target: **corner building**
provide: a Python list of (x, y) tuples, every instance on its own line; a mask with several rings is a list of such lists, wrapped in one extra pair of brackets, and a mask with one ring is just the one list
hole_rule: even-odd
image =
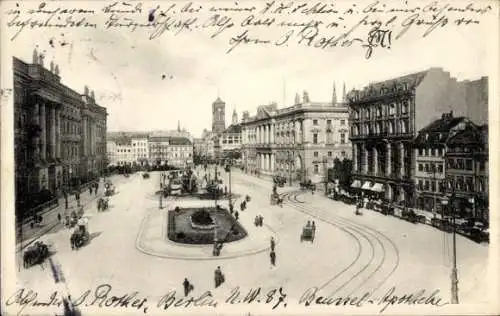
[(424, 71), (368, 85), (362, 90), (353, 90), (348, 94), (349, 116), (353, 149), (353, 180), (352, 187), (378, 194), (386, 200), (414, 205), (414, 194), (415, 158), (412, 141), (420, 130), (434, 120), (451, 111), (458, 116), (466, 116), (474, 106), (477, 110), (478, 102), (467, 102), (478, 98), (467, 98), (467, 90), (468, 82), (459, 82), (448, 73), (439, 68), (432, 68)]

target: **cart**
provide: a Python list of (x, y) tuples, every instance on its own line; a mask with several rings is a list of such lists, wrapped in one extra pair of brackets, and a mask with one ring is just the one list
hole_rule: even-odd
[(300, 241), (303, 242), (304, 240), (311, 241), (311, 244), (314, 240), (315, 234), (315, 228), (311, 226), (305, 225), (303, 228), (303, 229), (302, 233), (300, 237)]
[(78, 221), (77, 226), (77, 227), (71, 236), (70, 239), (71, 246), (72, 250), (77, 250), (86, 244), (90, 241), (90, 235), (88, 229), (88, 218), (83, 218)]

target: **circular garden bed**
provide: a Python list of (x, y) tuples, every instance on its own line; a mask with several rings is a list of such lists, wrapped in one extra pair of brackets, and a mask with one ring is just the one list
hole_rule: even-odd
[(181, 208), (177, 210), (169, 211), (168, 216), (168, 239), (175, 242), (187, 244), (213, 244), (215, 235), (217, 236), (218, 241), (229, 242), (240, 240), (247, 236), (247, 232), (233, 216), (225, 209), (221, 208), (217, 209), (213, 207), (209, 208)]

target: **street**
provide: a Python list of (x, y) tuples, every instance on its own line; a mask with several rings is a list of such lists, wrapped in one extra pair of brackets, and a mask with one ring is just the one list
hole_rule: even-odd
[[(112, 285), (112, 294), (117, 296), (137, 291), (155, 305), (168, 291), (175, 290), (181, 298), (183, 279), (187, 278), (194, 286), (193, 296), (199, 295), (208, 290), (212, 291), (213, 299), (223, 304), (234, 288), (240, 287), (243, 298), (250, 289), (261, 288), (263, 297), (272, 289), (282, 287), (289, 306), (296, 304), (307, 289), (315, 286), (325, 296), (343, 297), (348, 296), (363, 296), (367, 291), (375, 301), (394, 287), (398, 296), (424, 289), (428, 295), (436, 290), (443, 303), (450, 301), (451, 236), (429, 226), (412, 223), (363, 209), (363, 216), (354, 216), (354, 206), (331, 200), (316, 192), (302, 191), (292, 187), (277, 188), (284, 199), (284, 206), (270, 205), (269, 199), (273, 182), (251, 176), (234, 169), (232, 173), (232, 191), (239, 195), (235, 205), (240, 213), (240, 222), (249, 233), (245, 240), (224, 246), (220, 258), (212, 258), (210, 247), (182, 246), (165, 244), (155, 251), (145, 251), (149, 242), (142, 239), (146, 229), (155, 229), (150, 225), (160, 223), (144, 224), (146, 218), (155, 218), (160, 221), (159, 201), (153, 195), (159, 188), (159, 172), (152, 173), (150, 179), (143, 179), (140, 173), (115, 181), (118, 193), (110, 198), (110, 210), (98, 213), (95, 200), (86, 206), (85, 215), (90, 217), (89, 226), (91, 242), (77, 251), (72, 251), (69, 240), (72, 230), (62, 229), (43, 236), (41, 240), (52, 243), (56, 252), (53, 257), (60, 265), (67, 287), (73, 298), (78, 298), (87, 290), (93, 292), (101, 284)], [(488, 301), (480, 289), (486, 287), (488, 247), (457, 236), (457, 247), (460, 303)], [(54, 281), (49, 266), (45, 263), (18, 272), (18, 285), (42, 293), (53, 293)], [(313, 243), (299, 240), (306, 221), (315, 221), (316, 237)], [(226, 282), (214, 290), (213, 272), (218, 266), (222, 268)], [(276, 267), (271, 266), (269, 256), (269, 240), (272, 235), (276, 240)], [(246, 211), (239, 211), (239, 203), (246, 194), (252, 196)], [(79, 308), (83, 311), (102, 313), (106, 310), (91, 304)], [(264, 226), (259, 228), (254, 226), (254, 218), (258, 213), (264, 216)], [(220, 169), (225, 185), (229, 174)], [(183, 253), (193, 254), (193, 258), (183, 257)], [(29, 313), (29, 305), (23, 311)], [(159, 312), (153, 309), (147, 313)]]

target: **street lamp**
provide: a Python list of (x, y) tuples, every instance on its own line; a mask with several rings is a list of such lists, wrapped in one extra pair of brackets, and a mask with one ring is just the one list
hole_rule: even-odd
[[(457, 271), (456, 238), (455, 213), (455, 209), (451, 209), (452, 219), (452, 223), (453, 241), (452, 245), (453, 249), (452, 258), (451, 286), (451, 304), (459, 304), (458, 295), (458, 275)], [(450, 179), (447, 181), (448, 185), (448, 189), (450, 187), (451, 193), (449, 196), (449, 202), (448, 199), (443, 199), (442, 202), (443, 205), (449, 205), (449, 204), (453, 205), (453, 203), (455, 196), (454, 181)]]

